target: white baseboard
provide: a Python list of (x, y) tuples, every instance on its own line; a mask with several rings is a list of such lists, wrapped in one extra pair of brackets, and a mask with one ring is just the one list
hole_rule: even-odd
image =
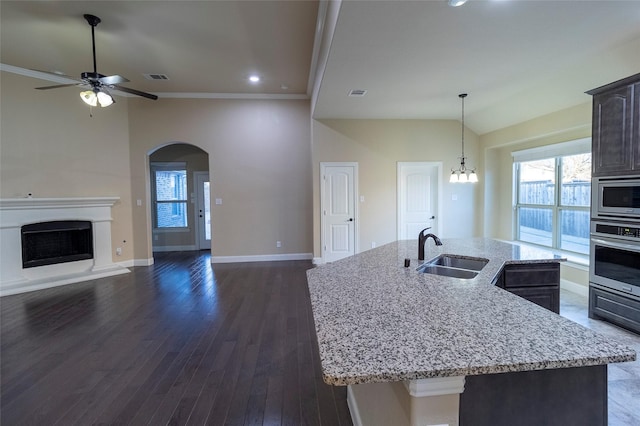
[(560, 285), (561, 289), (569, 291), (580, 295), (588, 298), (589, 292), (589, 287), (584, 285), (573, 282), (565, 279), (560, 279)]
[(119, 262), (115, 262), (116, 264), (121, 266), (125, 268), (128, 268), (134, 266), (134, 260), (132, 259), (128, 260)]
[(291, 253), (287, 254), (256, 255), (240, 256), (211, 256), (211, 263), (229, 263), (252, 262), (277, 261), (296, 260), (309, 260), (313, 258), (312, 253)]
[(145, 266), (150, 266), (154, 264), (154, 259), (152, 258), (148, 258), (150, 259), (132, 259), (125, 261), (121, 262), (117, 262), (118, 265), (128, 268), (130, 267)]
[(150, 266), (154, 264), (154, 258), (152, 257), (153, 258), (143, 259), (134, 259), (134, 263), (133, 266)]
[(153, 248), (153, 252), (162, 252), (183, 251), (195, 251), (199, 249), (194, 245), (181, 245), (179, 246), (154, 246)]

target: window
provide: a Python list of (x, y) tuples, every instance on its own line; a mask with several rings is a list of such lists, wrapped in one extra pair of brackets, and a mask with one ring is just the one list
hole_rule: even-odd
[(151, 164), (153, 192), (155, 209), (154, 210), (154, 224), (156, 228), (185, 228), (188, 226), (187, 211), (187, 176), (186, 165), (183, 163), (155, 163)]
[[(589, 245), (591, 171), (591, 154), (585, 152), (584, 143), (548, 148), (544, 151), (536, 150), (514, 153), (515, 165), (515, 187), (516, 199), (515, 208), (516, 240), (588, 255)], [(566, 153), (572, 151), (583, 151), (577, 153)], [(548, 158), (539, 158), (546, 154)]]

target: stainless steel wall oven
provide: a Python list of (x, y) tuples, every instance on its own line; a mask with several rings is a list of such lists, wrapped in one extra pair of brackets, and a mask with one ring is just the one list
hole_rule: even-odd
[(640, 333), (640, 223), (627, 223), (616, 221), (598, 221), (594, 220), (591, 224), (590, 259), (590, 276), (589, 317), (594, 318), (602, 318)]
[(593, 266), (590, 271), (590, 281), (597, 284), (627, 293), (640, 299), (640, 224), (626, 224), (594, 221), (591, 225), (591, 239), (590, 262)]

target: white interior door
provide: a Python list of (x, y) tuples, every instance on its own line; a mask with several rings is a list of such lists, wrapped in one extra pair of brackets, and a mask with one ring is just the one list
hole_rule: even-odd
[(324, 263), (334, 261), (356, 254), (357, 213), (356, 213), (357, 163), (321, 163), (321, 202), (322, 216), (321, 233), (322, 255)]
[(411, 239), (417, 239), (419, 233), (423, 228), (431, 227), (433, 233), (439, 233), (439, 216), (438, 207), (439, 179), (441, 166), (437, 163), (413, 162), (398, 162), (398, 240)]
[(196, 212), (197, 234), (196, 239), (197, 245), (200, 250), (207, 249), (211, 249), (212, 228), (211, 227), (210, 196), (210, 185), (208, 172), (195, 172), (194, 177), (196, 192)]

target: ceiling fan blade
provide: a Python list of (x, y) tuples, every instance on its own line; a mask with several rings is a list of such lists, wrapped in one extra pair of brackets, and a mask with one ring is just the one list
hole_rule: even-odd
[(150, 99), (154, 100), (158, 100), (158, 96), (144, 92), (129, 88), (121, 86), (116, 85), (112, 85), (111, 87), (116, 90), (136, 95)]
[(65, 84), (49, 86), (40, 87), (36, 87), (35, 89), (40, 90), (46, 90), (59, 88), (75, 86), (82, 86), (85, 84), (79, 83), (73, 83), (71, 84)]
[(42, 73), (50, 75), (61, 78), (71, 79), (74, 80), (79, 80), (75, 77), (73, 77), (65, 74), (47, 71), (45, 71), (37, 69), (30, 69), (31, 71), (35, 71), (39, 73)]
[(99, 78), (98, 80), (102, 83), (108, 85), (112, 85), (129, 82), (129, 80), (121, 76), (117, 75), (110, 75), (112, 76), (107, 76)]

